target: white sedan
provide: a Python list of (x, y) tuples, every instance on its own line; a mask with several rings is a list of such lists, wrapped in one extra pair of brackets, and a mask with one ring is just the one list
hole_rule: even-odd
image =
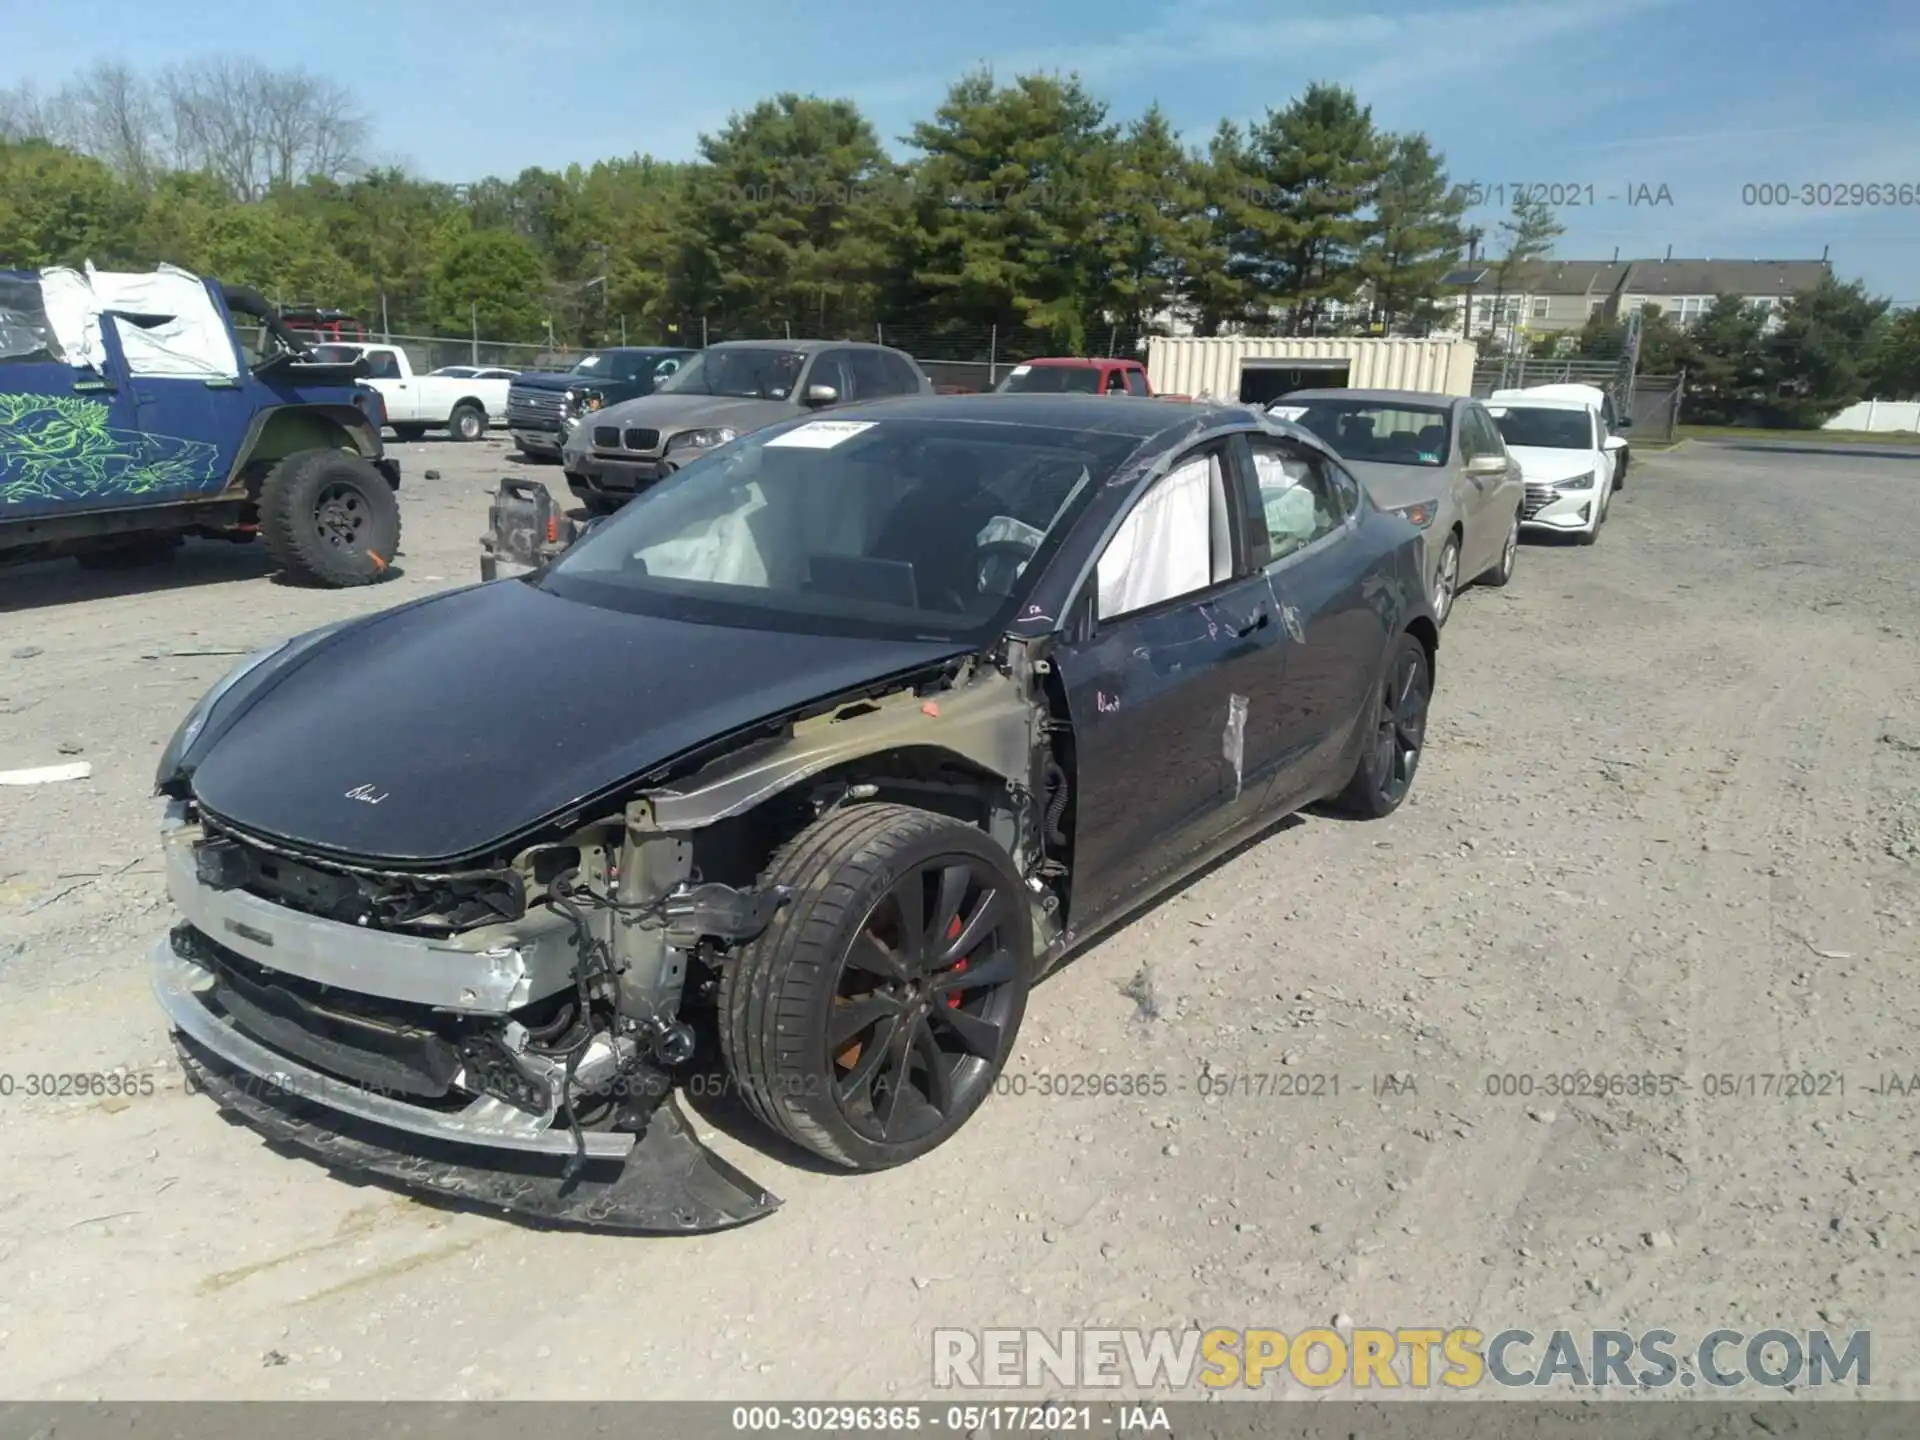
[(1492, 401), (1487, 406), (1513, 459), (1519, 463), (1525, 480), (1525, 499), (1522, 511), (1522, 528), (1574, 535), (1580, 544), (1593, 545), (1607, 516), (1611, 495), (1618, 487), (1614, 457), (1598, 413), (1582, 400), (1531, 398), (1524, 403)]

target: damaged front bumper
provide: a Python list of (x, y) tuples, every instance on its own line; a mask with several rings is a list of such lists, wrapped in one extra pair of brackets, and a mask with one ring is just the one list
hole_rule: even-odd
[(192, 829), (177, 828), (165, 837), (170, 890), (186, 918), (149, 956), (153, 990), (166, 1013), (189, 1085), (271, 1141), (295, 1148), (334, 1168), (385, 1177), (404, 1186), (553, 1222), (637, 1233), (695, 1233), (731, 1228), (771, 1213), (781, 1202), (701, 1145), (671, 1098), (665, 1073), (649, 1072), (650, 1087), (607, 1128), (572, 1130), (558, 1104), (511, 1103), (460, 1048), (417, 1022), (327, 1008), (313, 998), (340, 994), (392, 1003), (394, 1015), (435, 1014), (468, 1031), (511, 1027), (509, 1011), (556, 989), (571, 966), (562, 937), (530, 926), (516, 943), (452, 943), (340, 924), (206, 883), (195, 870)]

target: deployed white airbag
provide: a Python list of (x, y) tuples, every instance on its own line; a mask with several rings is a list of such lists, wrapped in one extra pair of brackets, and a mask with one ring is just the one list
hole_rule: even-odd
[(1214, 461), (1204, 456), (1180, 466), (1159, 479), (1127, 515), (1099, 560), (1097, 571), (1098, 615), (1110, 619), (1209, 587), (1213, 579), (1211, 544), (1213, 534), (1211, 490), (1215, 472)]

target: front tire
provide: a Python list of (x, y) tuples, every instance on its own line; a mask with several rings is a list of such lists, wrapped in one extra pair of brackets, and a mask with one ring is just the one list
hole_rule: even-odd
[(427, 426), (419, 424), (409, 423), (392, 425), (397, 439), (403, 442), (411, 443), (421, 441), (427, 433)]
[(1025, 1007), (1034, 958), (1025, 886), (1007, 854), (987, 835), (955, 819), (913, 807), (873, 803), (830, 812), (777, 851), (762, 883), (790, 887), (792, 897), (768, 929), (725, 965), (720, 990), (721, 1042), (729, 1072), (756, 1116), (796, 1144), (851, 1170), (876, 1170), (911, 1161), (949, 1139), (984, 1101), (1012, 1049)]
[(1455, 533), (1448, 536), (1436, 566), (1430, 596), (1436, 626), (1444, 627), (1450, 617), (1459, 586), (1460, 545), (1459, 536)]
[(1336, 808), (1361, 818), (1382, 818), (1397, 809), (1410, 791), (1424, 747), (1424, 730), (1431, 693), (1431, 673), (1426, 650), (1417, 637), (1407, 632), (1401, 638), (1383, 673), (1376, 696), (1369, 734), (1353, 776), (1334, 802)]
[(296, 453), (282, 461), (265, 479), (260, 500), (261, 530), (270, 558), (292, 581), (329, 588), (346, 588), (374, 583), (386, 577), (399, 545), (401, 524), (397, 499), (384, 477), (366, 459), (340, 450), (315, 450)]
[(1495, 568), (1482, 576), (1479, 583), (1492, 588), (1501, 588), (1509, 583), (1516, 567), (1521, 525), (1521, 512), (1516, 509), (1508, 534), (1504, 543), (1500, 562)]

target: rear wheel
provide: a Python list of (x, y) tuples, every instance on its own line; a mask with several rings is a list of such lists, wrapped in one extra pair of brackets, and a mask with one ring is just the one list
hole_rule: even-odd
[(385, 577), (399, 544), (401, 524), (397, 501), (385, 478), (364, 459), (344, 451), (320, 450), (296, 453), (281, 462), (266, 478), (260, 499), (261, 529), (271, 559), (291, 580), (333, 589), (371, 584)]
[(1430, 700), (1431, 680), (1426, 650), (1417, 637), (1404, 633), (1384, 672), (1377, 694), (1369, 737), (1352, 778), (1334, 802), (1339, 809), (1363, 818), (1381, 818), (1395, 811), (1408, 795), (1423, 751), (1425, 721)]
[(881, 1169), (919, 1157), (954, 1135), (987, 1096), (1011, 1049), (1024, 1013), (1033, 957), (1025, 887), (1006, 854), (988, 835), (949, 817), (902, 805), (867, 804), (829, 813), (777, 852), (762, 882), (790, 887), (793, 896), (768, 929), (725, 966), (720, 993), (722, 1047), (729, 1070), (751, 1109), (768, 1125), (816, 1154), (852, 1169)]
[(454, 439), (465, 442), (477, 441), (484, 436), (487, 428), (487, 417), (485, 411), (476, 404), (463, 403), (454, 409), (449, 420), (449, 432)]

